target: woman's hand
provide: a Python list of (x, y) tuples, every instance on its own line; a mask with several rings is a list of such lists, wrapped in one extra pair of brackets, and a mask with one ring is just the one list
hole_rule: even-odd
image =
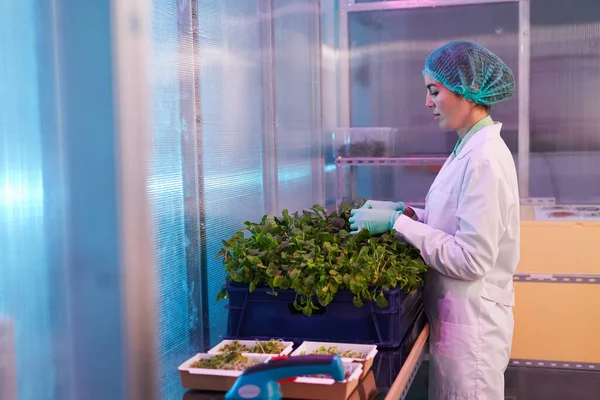
[(397, 211), (404, 212), (405, 206), (404, 202), (397, 201), (399, 202), (385, 201), (371, 200), (367, 200), (364, 205), (359, 208), (362, 209), (381, 209)]
[(381, 234), (391, 230), (395, 222), (403, 212), (389, 209), (376, 209), (360, 208), (351, 210), (350, 225), (351, 234), (355, 234), (363, 229), (367, 229), (372, 234)]

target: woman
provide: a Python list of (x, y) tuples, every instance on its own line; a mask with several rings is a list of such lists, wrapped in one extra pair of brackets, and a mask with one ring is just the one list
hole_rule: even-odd
[(514, 77), (508, 66), (489, 50), (471, 42), (457, 41), (447, 44), (431, 53), (426, 61), (423, 74), (427, 90), (426, 103), (442, 129), (456, 131), (460, 139), (430, 188), (424, 211), (398, 203), (369, 200), (361, 209), (352, 210), (351, 230), (367, 229), (375, 235), (393, 229), (419, 249), (430, 268), (424, 287), (424, 303), (430, 326), (430, 399), (504, 399), (504, 373), (509, 361), (514, 325), (512, 309), (514, 302), (512, 280), (519, 258), (519, 196), (516, 170), (512, 154), (500, 136), (502, 124), (493, 121), (488, 113), (490, 106), (508, 99), (514, 92)]

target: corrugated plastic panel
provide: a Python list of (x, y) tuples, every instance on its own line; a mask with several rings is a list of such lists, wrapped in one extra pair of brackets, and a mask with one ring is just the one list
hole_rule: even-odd
[[(200, 308), (191, 306), (199, 303), (200, 263), (199, 228), (197, 207), (185, 207), (197, 203), (198, 195), (196, 177), (197, 159), (193, 156), (196, 136), (194, 108), (193, 45), (191, 6), (189, 1), (154, 0), (152, 19), (153, 26), (151, 68), (153, 132), (154, 136), (148, 187), (148, 194), (152, 207), (152, 216), (154, 221), (157, 270), (158, 325), (157, 330), (159, 376), (162, 399), (180, 399), (183, 391), (177, 369), (178, 365), (199, 350), (201, 345)], [(188, 274), (189, 270), (196, 271), (195, 277)]]
[(225, 307), (226, 301), (214, 302), (224, 280), (224, 270), (221, 259), (214, 259), (222, 246), (222, 240), (230, 237), (243, 226), (243, 221), (260, 219), (265, 211), (263, 172), (261, 54), (259, 31), (258, 4), (257, 0), (228, 0), (220, 1), (198, 0), (198, 32), (201, 102), (201, 127), (203, 152), (200, 156), (204, 175), (204, 201), (206, 220), (206, 267), (208, 279), (208, 306), (211, 344), (216, 344), (219, 335), (225, 332), (227, 313)]
[(323, 194), (320, 177), (322, 173), (321, 148), (321, 121), (319, 103), (320, 90), (319, 67), (319, 10), (317, 1), (295, 0), (275, 0), (273, 17), (274, 35), (274, 72), (275, 106), (279, 171), (278, 175), (280, 209), (285, 208), (292, 210), (310, 207), (316, 202), (321, 203)]
[[(38, 84), (39, 66), (36, 51), (38, 40), (36, 32), (30, 28), (36, 20), (36, 12), (33, 0), (18, 3), (0, 2), (0, 60), (0, 116), (0, 361), (0, 398), (16, 398), (17, 392), (21, 399), (47, 398), (57, 383), (56, 364), (53, 358), (53, 326), (63, 310), (50, 309), (51, 296), (60, 288), (53, 286), (49, 276), (50, 267), (47, 257), (48, 240), (45, 230), (42, 128), (40, 118), (40, 96)], [(46, 365), (51, 368), (31, 369), (31, 365)]]

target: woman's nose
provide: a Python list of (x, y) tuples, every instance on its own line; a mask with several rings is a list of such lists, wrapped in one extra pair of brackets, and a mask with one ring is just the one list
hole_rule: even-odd
[(431, 94), (429, 93), (427, 93), (426, 98), (425, 106), (431, 108), (435, 107), (435, 105), (431, 98)]

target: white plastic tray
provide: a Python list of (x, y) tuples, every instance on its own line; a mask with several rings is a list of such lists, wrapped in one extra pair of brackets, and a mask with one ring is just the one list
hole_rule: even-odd
[[(228, 370), (218, 369), (198, 368), (194, 368), (190, 366), (197, 361), (203, 359), (208, 359), (217, 355), (218, 354), (199, 353), (185, 362), (179, 367), (179, 371), (186, 371), (193, 375), (203, 375), (226, 376), (233, 376), (238, 377), (244, 370)], [(244, 355), (252, 360), (260, 361), (260, 363), (264, 363), (271, 359), (273, 355), (252, 354)]]
[(292, 354), (292, 356), (296, 356), (305, 354), (306, 355), (310, 355), (313, 351), (317, 350), (321, 347), (325, 347), (327, 348), (335, 346), (342, 352), (348, 351), (359, 352), (365, 355), (365, 357), (359, 358), (352, 358), (342, 357), (342, 361), (346, 362), (368, 360), (374, 358), (378, 351), (376, 345), (352, 344), (345, 343), (325, 342), (320, 342), (304, 341)]

